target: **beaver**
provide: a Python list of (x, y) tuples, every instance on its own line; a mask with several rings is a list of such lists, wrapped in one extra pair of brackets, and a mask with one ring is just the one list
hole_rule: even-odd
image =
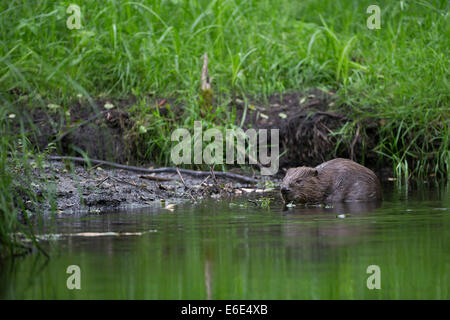
[(349, 159), (337, 158), (321, 164), (314, 168), (308, 167), (299, 167), (289, 169), (281, 185), (281, 196), (284, 202), (305, 203), (323, 203), (347, 201), (372, 201), (381, 200), (381, 185), (379, 180), (373, 171)]

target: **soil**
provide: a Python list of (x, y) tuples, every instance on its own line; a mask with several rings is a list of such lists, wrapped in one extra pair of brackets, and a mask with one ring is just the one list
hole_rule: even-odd
[[(248, 98), (250, 107), (245, 112), (244, 128), (280, 129), (280, 154), (286, 153), (280, 158), (280, 168), (287, 168), (301, 165), (314, 166), (336, 157), (348, 158), (361, 163), (363, 152), (363, 144), (368, 151), (364, 156), (364, 164), (373, 170), (377, 170), (378, 155), (371, 151), (378, 143), (378, 126), (376, 122), (364, 124), (364, 134), (358, 132), (349, 141), (336, 147), (338, 138), (330, 134), (338, 130), (351, 120), (348, 116), (350, 111), (348, 107), (339, 103), (332, 92), (328, 92), (318, 89), (312, 89), (304, 92), (298, 91), (272, 95), (265, 102), (254, 98)], [(130, 137), (129, 131), (134, 125), (130, 110), (136, 102), (135, 96), (127, 99), (98, 99), (90, 103), (86, 101), (76, 101), (66, 110), (59, 109), (54, 112), (40, 108), (33, 108), (30, 114), (24, 112), (21, 116), (25, 123), (27, 131), (40, 133), (29, 136), (31, 143), (43, 151), (52, 141), (57, 154), (79, 156), (80, 149), (91, 158), (122, 163), (149, 165), (149, 159), (145, 159), (135, 138)], [(175, 99), (149, 98), (149, 105), (159, 105), (161, 115), (168, 111), (163, 105), (171, 104), (171, 109), (182, 116), (182, 106)], [(229, 108), (235, 108), (237, 113), (236, 122), (240, 123), (244, 113), (244, 100), (236, 97)], [(114, 107), (110, 110), (106, 110), (102, 107), (111, 100)], [(15, 121), (16, 128), (20, 129), (19, 121)], [(23, 111), (29, 112), (29, 107), (24, 107)]]
[[(137, 101), (133, 98), (116, 100), (114, 102), (115, 109), (106, 110), (102, 107), (109, 101), (105, 99), (94, 101), (92, 105), (86, 101), (76, 102), (66, 110), (59, 109), (52, 112), (41, 108), (33, 108), (29, 113), (29, 108), (23, 107), (21, 116), (28, 132), (38, 132), (29, 136), (31, 144), (43, 151), (52, 143), (56, 149), (56, 153), (65, 155), (72, 154), (79, 154), (77, 150), (82, 150), (91, 158), (124, 163), (133, 159), (132, 152), (125, 134), (134, 125), (130, 119), (128, 109)], [(19, 122), (15, 122), (16, 126), (20, 128)]]
[[(333, 92), (327, 92), (317, 89), (312, 89), (305, 92), (294, 92), (270, 96), (267, 102), (259, 104), (257, 100), (248, 103), (254, 107), (248, 108), (245, 123), (246, 128), (252, 127), (263, 129), (279, 129), (280, 145), (280, 154), (286, 153), (280, 159), (280, 168), (286, 168), (304, 166), (314, 167), (335, 157), (348, 158), (358, 162), (362, 161), (362, 152), (363, 142), (366, 146), (366, 150), (371, 150), (376, 146), (378, 137), (376, 125), (365, 123), (365, 135), (356, 134), (348, 144), (342, 144), (337, 147), (338, 138), (329, 134), (339, 130), (352, 119), (346, 116), (350, 110), (347, 106), (339, 104)], [(364, 157), (365, 165), (376, 171), (378, 156), (373, 152), (369, 153)], [(243, 101), (238, 99), (236, 104), (238, 108), (238, 118), (242, 117), (244, 106)], [(384, 175), (380, 170), (380, 175)]]

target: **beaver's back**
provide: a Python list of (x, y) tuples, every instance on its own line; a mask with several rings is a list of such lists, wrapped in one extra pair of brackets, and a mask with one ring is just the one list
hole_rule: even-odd
[(319, 172), (319, 176), (327, 176), (330, 183), (327, 189), (326, 201), (354, 201), (381, 200), (381, 185), (375, 174), (369, 169), (353, 161), (347, 159), (337, 158), (321, 164), (315, 168)]

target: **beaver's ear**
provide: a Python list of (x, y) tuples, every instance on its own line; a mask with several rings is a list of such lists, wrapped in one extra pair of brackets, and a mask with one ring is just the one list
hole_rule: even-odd
[(319, 176), (318, 175), (318, 171), (316, 170), (314, 170), (313, 175), (315, 177)]

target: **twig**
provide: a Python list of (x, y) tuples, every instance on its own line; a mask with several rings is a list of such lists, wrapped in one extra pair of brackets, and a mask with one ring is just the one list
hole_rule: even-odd
[(211, 86), (208, 68), (208, 57), (206, 52), (203, 57), (203, 64), (201, 76), (201, 80), (202, 84), (201, 86), (201, 90), (205, 91), (207, 90), (211, 90)]
[(92, 167), (87, 169), (87, 172), (89, 172), (94, 169), (96, 169), (96, 168), (101, 166), (103, 164), (99, 163), (94, 166), (92, 166)]
[(101, 181), (101, 182), (96, 185), (96, 187), (98, 187), (111, 177), (108, 176)]
[(195, 203), (196, 201), (196, 199), (192, 196), (191, 192), (192, 188), (189, 188), (188, 190), (184, 192), (184, 194), (188, 194)]
[(124, 180), (113, 177), (110, 177), (114, 180), (120, 183), (127, 184), (137, 188), (139, 188), (147, 192), (152, 193), (152, 191), (148, 189), (145, 185), (140, 185), (132, 183), (129, 182)]
[(115, 177), (111, 177), (112, 179), (117, 181), (117, 182), (130, 185), (136, 187), (140, 187), (139, 185), (132, 183), (129, 182), (121, 179), (119, 179)]
[(150, 180), (159, 181), (170, 181), (174, 180), (174, 179), (163, 177), (154, 176), (148, 175), (140, 175), (139, 178)]
[(200, 184), (200, 188), (210, 177), (210, 175), (208, 175)]
[(179, 176), (185, 188), (187, 188), (186, 184), (178, 168), (178, 166), (176, 169), (177, 173)]
[(176, 170), (186, 190), (187, 187), (188, 189), (188, 190), (184, 192), (184, 194), (188, 194), (195, 203), (196, 200), (195, 199), (190, 192), (192, 188), (189, 188), (187, 186), (181, 174), (179, 169), (177, 167)]
[(354, 147), (356, 143), (359, 136), (359, 131), (360, 129), (358, 124), (357, 127), (356, 133), (351, 145), (350, 154), (350, 159), (353, 160), (354, 160)]
[(214, 166), (210, 166), (210, 169), (211, 175), (216, 186), (219, 187), (219, 185), (214, 172), (213, 167)]

